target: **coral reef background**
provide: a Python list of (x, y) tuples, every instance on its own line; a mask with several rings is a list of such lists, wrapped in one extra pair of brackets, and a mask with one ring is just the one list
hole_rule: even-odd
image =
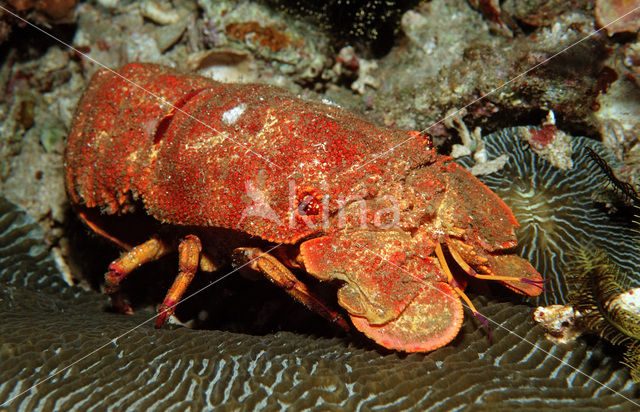
[[(11, 402), (8, 409), (188, 407), (258, 407), (309, 406), (448, 410), (465, 407), (477, 410), (509, 407), (636, 410), (640, 394), (622, 363), (619, 348), (588, 337), (560, 346), (547, 341), (541, 328), (531, 324), (532, 301), (505, 298), (498, 288), (493, 296), (472, 299), (483, 315), (492, 320), (492, 340), (479, 322), (468, 318), (454, 343), (433, 353), (406, 355), (381, 351), (353, 335), (343, 336), (305, 312), (274, 288), (239, 278), (216, 286), (215, 294), (203, 294), (179, 309), (178, 314), (200, 329), (178, 328), (157, 331), (145, 324), (115, 342), (111, 340), (151, 317), (173, 275), (152, 277), (162, 264), (136, 276), (124, 287), (137, 312), (132, 318), (107, 312), (107, 300), (98, 292), (105, 267), (119, 251), (90, 236), (69, 211), (62, 180), (62, 152), (77, 100), (99, 64), (115, 68), (133, 60), (161, 63), (224, 81), (250, 81), (277, 85), (310, 100), (333, 102), (385, 126), (428, 131), (443, 154), (464, 140), (464, 134), (446, 117), (483, 131), (486, 153), (491, 159), (507, 153), (514, 160), (484, 180), (507, 198), (514, 172), (524, 187), (567, 188), (563, 196), (578, 202), (578, 210), (557, 222), (560, 206), (545, 212), (532, 210), (517, 217), (525, 223), (546, 220), (523, 244), (524, 252), (552, 282), (540, 302), (564, 302), (567, 290), (561, 273), (567, 262), (562, 252), (553, 252), (553, 244), (598, 243), (638, 280), (637, 242), (595, 190), (602, 183), (596, 170), (586, 165), (564, 171), (547, 165), (506, 127), (540, 125), (552, 109), (556, 128), (576, 137), (572, 150), (578, 165), (582, 143), (595, 148), (612, 163), (619, 178), (637, 187), (640, 181), (640, 42), (636, 15), (593, 33), (640, 2), (611, 0), (536, 0), (326, 1), (322, 7), (307, 7), (300, 1), (197, 0), (135, 1), (92, 0), (55, 2), (12, 0), (1, 4), (76, 49), (70, 49), (2, 10), (0, 16), (0, 212), (0, 403), (8, 400), (53, 373), (62, 372)], [(580, 236), (542, 240), (552, 225), (579, 230)], [(90, 355), (67, 370), (62, 369), (86, 355)], [(480, 151), (470, 148), (475, 163)], [(578, 214), (580, 223), (566, 223)], [(619, 245), (609, 244), (613, 232)], [(466, 111), (449, 116), (466, 105)]]

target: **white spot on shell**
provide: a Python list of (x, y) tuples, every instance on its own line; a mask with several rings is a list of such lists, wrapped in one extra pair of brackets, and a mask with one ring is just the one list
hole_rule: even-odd
[(231, 125), (235, 123), (244, 112), (246, 109), (246, 104), (243, 103), (235, 107), (224, 112), (222, 116), (222, 120), (229, 125)]

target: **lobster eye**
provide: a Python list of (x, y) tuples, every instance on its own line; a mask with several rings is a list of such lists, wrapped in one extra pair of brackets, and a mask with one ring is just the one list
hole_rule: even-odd
[(321, 210), (321, 202), (314, 196), (310, 194), (303, 195), (301, 202), (298, 205), (298, 214), (303, 215), (312, 216), (319, 215)]
[(322, 210), (322, 201), (317, 189), (310, 187), (306, 187), (297, 193), (297, 212), (299, 216), (316, 216), (321, 214)]

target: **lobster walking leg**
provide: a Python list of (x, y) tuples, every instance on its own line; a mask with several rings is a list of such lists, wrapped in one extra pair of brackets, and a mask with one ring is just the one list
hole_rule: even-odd
[(340, 313), (330, 308), (312, 291), (302, 282), (284, 265), (279, 260), (273, 256), (265, 253), (258, 248), (238, 248), (234, 250), (234, 260), (238, 263), (248, 263), (249, 267), (264, 274), (268, 279), (276, 285), (282, 288), (289, 294), (312, 310), (346, 330), (350, 329), (349, 323), (346, 320)]
[(195, 274), (198, 269), (202, 246), (200, 239), (194, 235), (187, 235), (180, 243), (178, 248), (179, 254), (179, 273), (164, 299), (158, 310), (158, 316), (156, 320), (155, 327), (160, 328), (165, 322), (175, 311), (175, 307), (191, 282)]
[(447, 277), (448, 283), (451, 287), (458, 295), (467, 305), (474, 315), (482, 320), (483, 319), (471, 301), (466, 295), (461, 287), (457, 284), (447, 263), (443, 253), (442, 246), (438, 243), (436, 246), (435, 251), (441, 266)]
[(124, 300), (119, 291), (122, 280), (138, 267), (146, 263), (155, 261), (173, 250), (165, 243), (161, 239), (153, 238), (135, 247), (111, 263), (105, 277), (104, 293), (110, 296), (113, 307), (120, 313), (132, 314), (133, 312), (130, 306)]

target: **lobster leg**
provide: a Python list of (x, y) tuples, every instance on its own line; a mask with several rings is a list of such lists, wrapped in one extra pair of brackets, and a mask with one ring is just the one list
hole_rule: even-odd
[(280, 287), (297, 300), (312, 310), (329, 320), (337, 324), (347, 331), (351, 328), (346, 320), (340, 313), (330, 308), (312, 291), (302, 282), (283, 264), (278, 259), (271, 255), (265, 253), (258, 248), (238, 248), (234, 250), (234, 260), (238, 263), (248, 263), (249, 267), (264, 274), (271, 282)]
[(451, 287), (460, 297), (464, 301), (475, 316), (481, 318), (481, 316), (473, 304), (455, 280), (452, 274), (450, 269), (447, 264), (441, 246), (438, 242), (435, 249), (436, 255), (445, 274), (446, 274), (448, 282)]
[(146, 263), (155, 261), (173, 250), (160, 239), (153, 238), (133, 248), (119, 258), (115, 260), (111, 263), (105, 276), (105, 280), (104, 293), (109, 295), (113, 306), (119, 313), (132, 314), (133, 312), (131, 308), (124, 300), (119, 291), (122, 280), (138, 267)]
[(179, 256), (179, 273), (164, 299), (158, 310), (158, 316), (156, 320), (155, 327), (160, 328), (165, 322), (175, 311), (175, 307), (191, 282), (198, 268), (202, 249), (202, 244), (198, 237), (194, 235), (187, 235), (180, 243), (178, 248)]

